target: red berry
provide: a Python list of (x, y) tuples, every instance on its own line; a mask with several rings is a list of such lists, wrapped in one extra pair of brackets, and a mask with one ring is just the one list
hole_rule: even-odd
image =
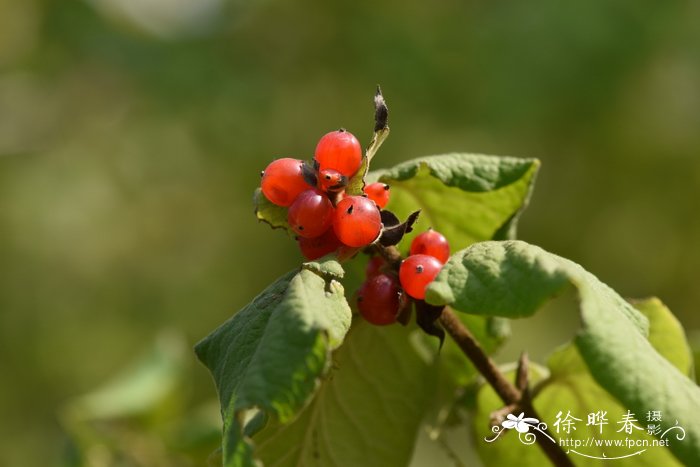
[(410, 255), (415, 255), (420, 254), (429, 255), (437, 258), (440, 262), (444, 263), (449, 259), (450, 251), (449, 243), (445, 237), (437, 231), (431, 229), (422, 233), (414, 238), (410, 247)]
[(382, 209), (388, 204), (390, 195), (390, 185), (378, 182), (367, 185), (364, 189), (365, 194), (373, 201)]
[(368, 279), (375, 276), (379, 275), (382, 267), (386, 264), (383, 258), (379, 256), (373, 256), (369, 261), (366, 266), (366, 278)]
[(307, 238), (312, 238), (320, 236), (329, 229), (333, 221), (334, 213), (334, 208), (327, 196), (316, 190), (308, 190), (301, 193), (292, 204), (289, 208), (287, 217), (289, 225), (299, 236)]
[(333, 223), (333, 227), (338, 238), (346, 245), (354, 247), (362, 247), (368, 245), (377, 239), (380, 233), (382, 226), (380, 213), (374, 202), (365, 197), (357, 196), (347, 196), (337, 203), (335, 217)]
[(318, 162), (320, 170), (329, 169), (335, 170), (349, 178), (356, 173), (362, 162), (362, 149), (358, 141), (353, 134), (342, 129), (341, 130), (330, 132), (323, 136), (318, 143), (315, 152), (315, 160)]
[(299, 160), (290, 158), (283, 158), (276, 160), (269, 164), (262, 174), (261, 188), (263, 193), (268, 200), (274, 204), (287, 207), (291, 205), (300, 193), (311, 188), (304, 180), (302, 173), (302, 168), (303, 162)]
[(344, 175), (337, 171), (332, 169), (321, 169), (318, 174), (318, 187), (324, 191), (339, 191), (345, 188), (348, 183), (348, 178)]
[(384, 274), (380, 274), (368, 279), (363, 283), (358, 292), (358, 308), (363, 318), (372, 324), (377, 325), (387, 325), (395, 322), (399, 311), (401, 292), (395, 277)]
[(423, 299), (425, 296), (425, 290), (428, 284), (434, 280), (444, 264), (432, 256), (421, 254), (410, 256), (402, 262), (399, 271), (399, 276), (401, 285), (408, 295), (416, 299)]
[(299, 247), (304, 257), (308, 260), (314, 260), (336, 251), (341, 246), (341, 242), (337, 238), (332, 228), (329, 228), (325, 233), (318, 237), (312, 238), (308, 238), (300, 237), (297, 239)]

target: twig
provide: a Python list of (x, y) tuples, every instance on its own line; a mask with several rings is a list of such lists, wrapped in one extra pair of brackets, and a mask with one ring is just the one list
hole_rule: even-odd
[[(540, 419), (525, 391), (520, 390), (507, 380), (470, 332), (447, 306), (445, 307), (438, 319), (440, 323), (499, 396), (507, 406), (518, 407), (529, 416)], [(558, 443), (553, 443), (545, 437), (537, 436), (536, 440), (542, 450), (554, 465), (558, 467), (574, 467), (572, 461), (560, 447)], [(521, 374), (527, 370), (527, 358), (524, 354), (521, 358), (516, 378), (519, 385), (523, 385), (526, 380)], [(551, 433), (545, 431), (551, 438)]]

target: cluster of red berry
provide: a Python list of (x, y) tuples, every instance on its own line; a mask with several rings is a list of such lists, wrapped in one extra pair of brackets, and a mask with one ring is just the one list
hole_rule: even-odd
[[(319, 141), (311, 164), (298, 159), (284, 158), (272, 161), (262, 173), (261, 191), (270, 202), (288, 208), (287, 219), (289, 226), (297, 235), (297, 242), (303, 255), (311, 261), (336, 251), (340, 256), (345, 248), (352, 253), (377, 241), (382, 233), (382, 210), (389, 202), (389, 186), (382, 183), (373, 183), (365, 187), (363, 196), (347, 195), (345, 191), (350, 179), (359, 171), (362, 164), (362, 150), (359, 142), (351, 133), (343, 129), (325, 134)], [(410, 297), (421, 301), (425, 296), (425, 288), (433, 280), (449, 257), (449, 244), (443, 235), (431, 229), (415, 237), (411, 244), (409, 257), (402, 261), (398, 270), (392, 268), (379, 256), (372, 257), (366, 269), (366, 279), (358, 292), (358, 307), (363, 317), (372, 324), (383, 325), (394, 323)]]
[(373, 243), (380, 235), (382, 228), (380, 209), (385, 207), (389, 199), (389, 186), (381, 183), (370, 184), (365, 189), (365, 196), (346, 196), (345, 191), (349, 181), (362, 166), (362, 151), (359, 141), (349, 132), (343, 129), (325, 134), (320, 140), (315, 150), (313, 165), (309, 165), (300, 160), (289, 158), (274, 160), (262, 173), (261, 190), (267, 199), (274, 204), (288, 208), (288, 225), (298, 235), (297, 239), (301, 252), (307, 259), (312, 260), (334, 252), (343, 247), (360, 248)]
[(376, 256), (371, 259), (366, 268), (366, 279), (358, 291), (358, 308), (363, 317), (369, 322), (376, 325), (387, 325), (395, 322), (407, 299), (403, 292), (415, 299), (422, 300), (425, 296), (425, 290), (428, 284), (433, 281), (440, 270), (449, 257), (450, 249), (447, 239), (437, 231), (431, 229), (414, 238), (411, 244), (409, 257), (403, 260), (399, 268), (397, 280), (395, 271), (390, 270), (383, 258)]

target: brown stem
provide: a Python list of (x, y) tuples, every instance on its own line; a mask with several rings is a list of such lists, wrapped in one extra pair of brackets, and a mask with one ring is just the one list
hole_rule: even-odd
[(383, 258), (392, 269), (398, 271), (400, 264), (403, 259), (400, 252), (395, 246), (391, 246), (385, 247), (381, 245), (374, 245), (372, 248)]
[[(509, 381), (505, 377), (495, 364), (482, 348), (476, 339), (448, 307), (445, 307), (438, 319), (445, 330), (452, 338), (496, 392), (506, 405), (518, 407), (529, 416), (540, 419), (529, 398), (524, 396), (528, 392), (524, 394)], [(575, 465), (561, 448), (557, 442), (552, 442), (545, 437), (537, 436), (536, 440), (542, 450), (554, 465), (558, 467), (571, 467)], [(526, 366), (525, 359), (521, 359), (521, 368)], [(546, 429), (547, 435), (552, 436)], [(523, 376), (517, 378), (522, 381)]]

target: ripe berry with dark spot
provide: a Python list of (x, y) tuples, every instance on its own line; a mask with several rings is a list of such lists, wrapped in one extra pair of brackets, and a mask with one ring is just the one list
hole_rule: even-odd
[(298, 244), (302, 254), (308, 260), (314, 260), (336, 251), (342, 244), (337, 238), (332, 228), (329, 228), (325, 233), (318, 237), (311, 238), (299, 237), (297, 239)]
[(430, 229), (427, 231), (422, 233), (414, 238), (410, 247), (410, 255), (423, 254), (433, 256), (441, 262), (444, 263), (449, 259), (450, 251), (449, 243), (445, 237), (435, 230)]
[(358, 291), (358, 308), (363, 318), (372, 324), (377, 325), (387, 325), (395, 322), (399, 311), (401, 296), (401, 291), (395, 277), (385, 274), (380, 274), (366, 280), (362, 285)]
[(359, 142), (352, 133), (342, 129), (328, 133), (321, 138), (317, 145), (314, 158), (318, 162), (319, 170), (331, 169), (339, 172), (349, 178), (353, 176), (359, 168), (362, 162), (362, 149)]
[(348, 183), (348, 178), (336, 170), (330, 169), (324, 169), (319, 171), (318, 178), (318, 183), (321, 190), (329, 192), (344, 190)]
[(314, 189), (303, 191), (289, 207), (287, 220), (290, 226), (299, 236), (307, 238), (319, 237), (329, 229), (333, 221), (334, 215), (334, 209), (332, 204), (328, 197), (324, 194)]
[(374, 202), (362, 196), (347, 196), (337, 203), (333, 224), (333, 228), (339, 240), (344, 244), (353, 247), (362, 247), (370, 244), (378, 238), (382, 227), (380, 212)]
[(441, 269), (443, 265), (439, 260), (432, 256), (421, 254), (409, 256), (402, 262), (399, 271), (399, 278), (402, 287), (408, 295), (416, 299), (425, 299), (425, 290), (428, 284), (433, 281)]
[(372, 200), (382, 209), (385, 208), (389, 201), (390, 195), (390, 185), (378, 182), (367, 185), (364, 190), (365, 194)]
[(271, 202), (277, 205), (287, 207), (291, 205), (300, 193), (311, 188), (304, 180), (302, 173), (302, 168), (303, 162), (299, 160), (290, 158), (282, 158), (274, 161), (268, 165), (266, 169), (262, 172), (261, 189), (266, 198)]

